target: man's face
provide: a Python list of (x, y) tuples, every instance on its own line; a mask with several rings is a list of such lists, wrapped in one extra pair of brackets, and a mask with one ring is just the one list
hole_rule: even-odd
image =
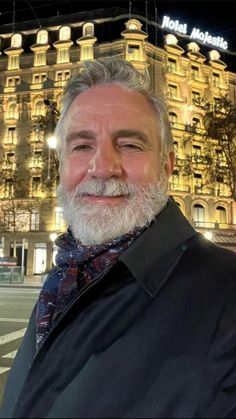
[[(163, 178), (168, 179), (172, 171), (173, 159), (172, 153), (163, 167), (160, 157), (160, 127), (155, 113), (152, 107), (144, 96), (137, 92), (129, 92), (118, 86), (109, 85), (92, 88), (76, 97), (69, 109), (65, 122), (65, 134), (64, 157), (61, 172), (61, 189), (67, 197), (64, 201), (73, 195), (73, 202), (78, 210), (83, 206), (87, 212), (91, 210), (95, 214), (97, 208), (97, 216), (101, 221), (104, 215), (108, 222), (109, 215), (118, 210), (122, 212), (129, 204), (132, 193), (122, 185), (130, 185), (140, 191), (163, 182)], [(139, 201), (143, 199), (142, 194), (136, 193), (136, 203), (138, 212)], [(70, 223), (68, 207), (66, 211), (66, 221)], [(96, 186), (89, 189), (86, 186), (91, 184)], [(78, 213), (77, 223), (82, 215)], [(87, 223), (92, 222), (88, 217)], [(70, 206), (70, 211), (74, 211)]]

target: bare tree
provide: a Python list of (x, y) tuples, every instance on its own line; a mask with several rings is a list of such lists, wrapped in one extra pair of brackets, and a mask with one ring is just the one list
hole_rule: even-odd
[(221, 181), (223, 183), (228, 187), (232, 198), (236, 201), (236, 106), (231, 102), (227, 96), (222, 96), (210, 104), (205, 104), (205, 111), (204, 123), (206, 131), (206, 142), (208, 149), (208, 155), (211, 157), (209, 169), (209, 174), (213, 182)]
[(185, 149), (188, 150), (185, 154), (184, 158), (176, 158), (176, 169), (190, 181), (191, 178), (199, 176), (200, 180), (197, 187), (195, 187), (196, 193), (218, 193), (218, 195), (223, 195), (227, 192), (228, 196), (236, 200), (236, 107), (226, 96), (222, 96), (210, 103), (200, 99), (198, 106), (204, 113), (203, 121), (204, 127), (202, 128), (196, 127), (194, 124), (187, 127), (187, 136), (185, 140)]

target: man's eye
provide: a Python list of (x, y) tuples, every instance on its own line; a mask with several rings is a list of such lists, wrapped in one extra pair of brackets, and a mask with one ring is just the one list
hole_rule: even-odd
[(123, 143), (125, 144), (121, 144), (120, 147), (132, 150), (141, 150), (143, 149), (141, 145), (140, 144), (130, 143)]
[(91, 146), (87, 144), (78, 144), (74, 146), (73, 146), (72, 150), (73, 152), (76, 151), (74, 152), (79, 151), (87, 151), (91, 149)]

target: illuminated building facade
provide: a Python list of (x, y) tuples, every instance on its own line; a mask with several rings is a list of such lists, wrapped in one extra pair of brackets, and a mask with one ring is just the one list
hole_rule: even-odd
[[(177, 156), (176, 168), (170, 182), (170, 192), (175, 198), (183, 212), (198, 230), (213, 235), (213, 240), (222, 245), (236, 250), (236, 205), (229, 190), (219, 178), (216, 184), (205, 187), (201, 166), (197, 165), (192, 174), (187, 177), (179, 168), (179, 162), (184, 161), (188, 155), (197, 159), (203, 152), (203, 111), (198, 105), (198, 100), (202, 95), (214, 100), (222, 94), (228, 94), (232, 102), (236, 103), (236, 74), (228, 68), (225, 58), (228, 54), (223, 49), (226, 45), (223, 39), (214, 40), (208, 33), (203, 35), (197, 30), (193, 33), (208, 41), (217, 42), (222, 49), (207, 45), (189, 37), (179, 37), (179, 33), (187, 30), (186, 24), (174, 23), (179, 32), (155, 26), (146, 25), (144, 17), (119, 14), (119, 9), (106, 9), (102, 16), (95, 11), (87, 17), (85, 12), (43, 20), (40, 30), (34, 22), (27, 22), (16, 25), (15, 32), (11, 32), (10, 25), (4, 25), (4, 32), (0, 34), (0, 162), (2, 175), (0, 183), (0, 253), (6, 255), (15, 253), (25, 263), (27, 274), (39, 274), (51, 267), (55, 255), (54, 240), (57, 234), (64, 230), (63, 214), (56, 201), (56, 187), (58, 179), (55, 160), (55, 151), (48, 145), (46, 132), (50, 134), (50, 128), (40, 127), (40, 117), (50, 113), (51, 103), (56, 103), (58, 107), (63, 89), (69, 77), (76, 73), (84, 60), (110, 56), (121, 57), (131, 61), (138, 69), (148, 68), (154, 92), (163, 95), (168, 103)], [(172, 22), (166, 19), (167, 24)]]

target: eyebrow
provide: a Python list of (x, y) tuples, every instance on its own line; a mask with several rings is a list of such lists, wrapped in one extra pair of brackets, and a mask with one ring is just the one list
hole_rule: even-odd
[(142, 131), (134, 129), (121, 129), (119, 130), (114, 132), (113, 137), (115, 139), (120, 137), (131, 138), (135, 137), (136, 138), (140, 140), (145, 144), (150, 144), (149, 138), (148, 138), (147, 134)]
[[(150, 144), (149, 138), (148, 138), (147, 134), (142, 131), (134, 129), (119, 129), (121, 130), (114, 131), (112, 135), (113, 140), (115, 140), (120, 137), (131, 138), (135, 137), (136, 138), (140, 140), (145, 144)], [(77, 139), (90, 139), (92, 140), (96, 138), (96, 134), (94, 131), (90, 130), (82, 130), (77, 132), (73, 132), (66, 137), (66, 142), (67, 144)]]
[(95, 139), (95, 132), (94, 132), (91, 130), (80, 130), (82, 131), (74, 132), (73, 132), (67, 136), (65, 140), (67, 144), (73, 141), (73, 140), (80, 139)]

